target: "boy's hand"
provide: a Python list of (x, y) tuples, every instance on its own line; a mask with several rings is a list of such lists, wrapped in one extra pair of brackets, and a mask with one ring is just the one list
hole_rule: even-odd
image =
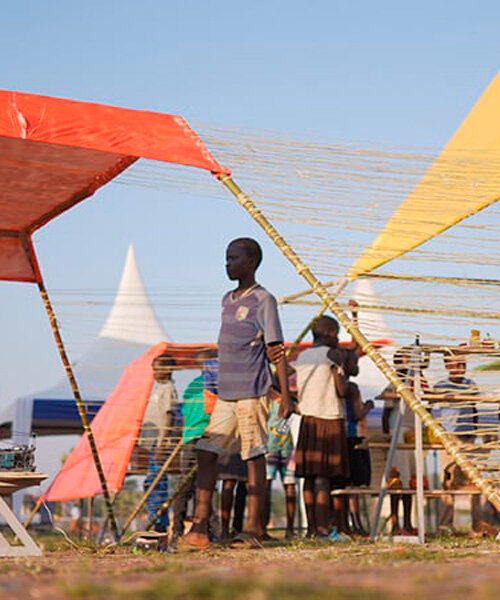
[(280, 403), (280, 405), (278, 413), (279, 417), (286, 419), (290, 417), (293, 412), (295, 412), (295, 407), (294, 403), (290, 400), (286, 402), (282, 399)]
[(358, 302), (354, 299), (350, 299), (348, 302), (348, 305), (352, 313), (353, 317), (354, 318), (358, 317), (357, 316), (359, 306)]
[(364, 403), (367, 409), (367, 411), (371, 411), (375, 406), (374, 401), (370, 399)]
[(277, 364), (281, 359), (285, 357), (285, 349), (282, 343), (276, 344), (268, 344), (266, 347), (268, 360), (273, 364)]
[(327, 355), (328, 359), (332, 361), (334, 363), (339, 366), (342, 366), (344, 361), (344, 356), (343, 358), (342, 351), (338, 348), (330, 348), (328, 351)]

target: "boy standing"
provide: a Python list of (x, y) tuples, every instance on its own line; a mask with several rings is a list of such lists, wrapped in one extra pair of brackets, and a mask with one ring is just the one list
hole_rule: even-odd
[[(147, 474), (144, 483), (144, 489), (148, 489), (158, 474), (169, 450), (179, 432), (179, 407), (178, 398), (172, 375), (176, 364), (174, 358), (167, 354), (162, 354), (153, 361), (153, 369), (155, 381), (155, 390), (151, 401), (148, 406), (144, 420), (143, 431), (141, 436), (149, 444), (150, 450)], [(148, 515), (149, 519), (153, 518), (158, 510), (168, 497), (168, 475), (166, 472), (147, 501)], [(159, 521), (155, 522), (155, 530), (159, 532), (165, 532), (169, 524), (168, 511), (165, 511)]]
[(266, 478), (265, 459), (267, 438), (268, 392), (271, 386), (271, 372), (266, 350), (270, 346), (277, 346), (283, 350), (273, 352), (282, 391), (282, 416), (289, 416), (291, 409), (288, 387), (286, 363), (283, 346), (283, 337), (275, 298), (255, 281), (255, 273), (262, 259), (262, 250), (255, 240), (248, 238), (239, 238), (230, 243), (226, 252), (226, 271), (229, 279), (238, 281), (238, 287), (225, 295), (222, 301), (222, 321), (219, 339), (219, 396), (207, 428), (198, 445), (198, 479), (196, 497), (196, 512), (193, 526), (189, 534), (183, 538), (184, 546), (201, 549), (209, 546), (208, 525), (212, 497), (217, 475), (217, 458), (232, 446), (236, 437), (241, 437), (241, 455), (248, 465), (248, 511), (246, 541), (257, 546), (263, 533), (262, 516), (266, 493)]

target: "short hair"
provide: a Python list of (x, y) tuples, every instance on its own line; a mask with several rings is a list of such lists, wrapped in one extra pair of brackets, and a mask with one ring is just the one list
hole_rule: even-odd
[(203, 361), (212, 359), (216, 359), (218, 356), (218, 352), (216, 348), (211, 348), (207, 347), (200, 350), (198, 352), (196, 356), (197, 359)]
[(317, 319), (312, 328), (313, 339), (316, 341), (318, 338), (322, 338), (326, 337), (331, 329), (335, 328), (338, 334), (339, 330), (339, 325), (336, 319), (328, 316), (323, 316)]
[(411, 358), (412, 347), (405, 346), (398, 349), (394, 352), (393, 359), (393, 364), (396, 369), (403, 367), (405, 359)]
[(170, 354), (164, 353), (155, 358), (152, 363), (153, 367), (159, 367), (161, 368), (172, 367), (172, 368), (176, 366), (176, 360)]
[(234, 244), (240, 245), (244, 248), (245, 252), (249, 258), (253, 259), (255, 263), (255, 269), (258, 268), (262, 261), (263, 255), (261, 247), (255, 239), (249, 238), (238, 238), (231, 241), (228, 245), (228, 247)]

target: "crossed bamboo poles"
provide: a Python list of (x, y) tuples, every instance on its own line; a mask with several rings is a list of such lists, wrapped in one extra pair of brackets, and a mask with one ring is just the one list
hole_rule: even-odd
[(264, 231), (292, 264), (296, 270), (306, 281), (324, 304), (322, 310), (326, 307), (337, 317), (339, 321), (363, 350), (393, 385), (397, 393), (430, 430), (462, 469), (472, 483), (476, 485), (493, 505), (500, 511), (500, 495), (493, 485), (485, 478), (474, 464), (466, 457), (462, 453), (453, 435), (448, 433), (428, 412), (406, 383), (401, 380), (395, 370), (359, 329), (355, 321), (351, 319), (336, 300), (332, 292), (327, 289), (281, 235), (271, 222), (261, 212), (250, 197), (245, 194), (234, 181), (231, 176), (218, 173), (217, 177), (222, 183), (235, 197), (240, 204)]
[[(311, 287), (311, 292), (317, 295), (322, 303), (320, 311), (310, 323), (302, 330), (290, 352), (297, 346), (316, 321), (326, 310), (330, 310), (357, 343), (364, 353), (368, 355), (379, 369), (393, 385), (397, 393), (431, 431), (464, 472), (472, 483), (477, 486), (490, 502), (500, 511), (500, 495), (493, 485), (485, 478), (474, 464), (463, 454), (453, 435), (449, 433), (432, 417), (412, 391), (398, 376), (395, 370), (359, 329), (357, 323), (349, 317), (335, 298), (343, 287), (348, 283), (348, 279), (341, 280), (332, 292), (315, 276), (308, 266), (297, 254), (255, 204), (252, 199), (241, 190), (230, 175), (218, 173), (214, 175), (233, 195), (239, 203), (263, 230)], [(52, 307), (43, 283), (39, 283), (39, 287), (65, 369), (71, 384), (84, 429), (88, 437), (94, 460), (99, 476), (112, 529), (119, 541), (120, 536), (99, 455), (88, 419), (72, 369), (67, 357)], [(123, 532), (129, 527), (133, 519), (140, 511), (161, 477), (160, 473), (143, 496), (125, 523)], [(163, 476), (183, 444), (179, 442), (174, 451), (164, 464), (160, 472)], [(173, 494), (176, 495), (197, 472), (194, 466)], [(173, 496), (160, 509), (155, 518), (150, 521), (148, 528), (172, 504)], [(28, 256), (32, 260), (31, 247)]]

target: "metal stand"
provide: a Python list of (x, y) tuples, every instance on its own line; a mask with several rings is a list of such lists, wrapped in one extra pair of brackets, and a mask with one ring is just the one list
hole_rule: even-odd
[(394, 456), (399, 440), (403, 417), (406, 409), (406, 403), (400, 400), (399, 405), (399, 409), (392, 435), (391, 444), (387, 456), (385, 469), (381, 484), (381, 487), (372, 521), (370, 537), (374, 541), (377, 537), (379, 524), (383, 503), (388, 491), (388, 483)]
[[(425, 529), (424, 506), (424, 460), (423, 451), (422, 422), (416, 413), (414, 416), (415, 430), (415, 450), (416, 476), (416, 500), (417, 516), (418, 538), (419, 543), (422, 544), (425, 542)], [(414, 393), (417, 398), (421, 400), (421, 382), (420, 369), (415, 370)]]

